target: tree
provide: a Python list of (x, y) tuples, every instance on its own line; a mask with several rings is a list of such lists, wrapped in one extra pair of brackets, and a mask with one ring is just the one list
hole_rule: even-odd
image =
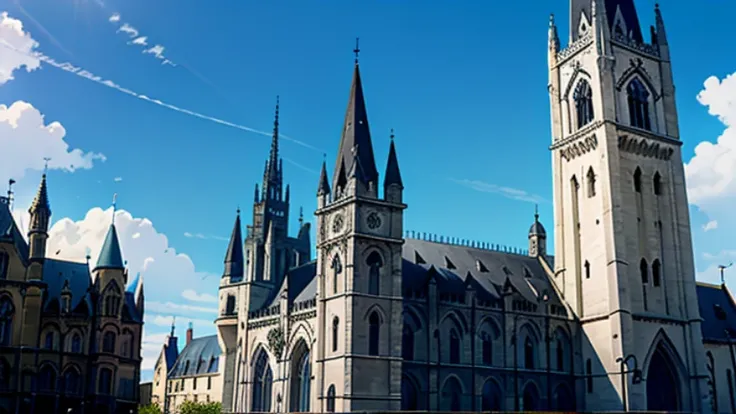
[(198, 402), (189, 401), (185, 401), (180, 407), (180, 414), (221, 414), (221, 403), (217, 402), (204, 403)]
[(162, 414), (162, 411), (158, 404), (148, 404), (150, 405), (140, 406), (138, 412), (140, 414)]

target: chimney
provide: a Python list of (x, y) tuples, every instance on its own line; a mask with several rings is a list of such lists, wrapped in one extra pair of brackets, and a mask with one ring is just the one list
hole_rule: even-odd
[(186, 345), (189, 345), (191, 341), (193, 338), (193, 326), (192, 322), (190, 322), (186, 333)]

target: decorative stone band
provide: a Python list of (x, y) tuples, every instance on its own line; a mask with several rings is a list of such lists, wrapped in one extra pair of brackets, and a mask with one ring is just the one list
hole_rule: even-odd
[(597, 148), (598, 141), (595, 135), (590, 136), (568, 145), (560, 149), (560, 154), (567, 162), (577, 157), (593, 151)]
[(673, 149), (656, 142), (650, 143), (645, 139), (621, 135), (618, 140), (618, 144), (619, 150), (646, 157), (669, 161), (674, 152)]

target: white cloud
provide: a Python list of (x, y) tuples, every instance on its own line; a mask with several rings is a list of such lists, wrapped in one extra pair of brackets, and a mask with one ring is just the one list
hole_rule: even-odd
[(133, 40), (129, 42), (129, 44), (136, 45), (146, 46), (148, 45), (146, 36), (140, 36), (142, 37), (138, 37)]
[(184, 236), (188, 238), (194, 238), (204, 240), (210, 240), (229, 241), (229, 238), (218, 236), (209, 235), (205, 235), (201, 233), (198, 233), (184, 232)]
[(146, 310), (163, 313), (185, 316), (188, 314), (207, 313), (217, 314), (218, 312), (217, 308), (212, 308), (200, 306), (192, 305), (180, 304), (172, 302), (147, 301), (145, 302)]
[(725, 198), (730, 198), (736, 196), (736, 108), (736, 72), (721, 80), (714, 76), (709, 77), (704, 83), (704, 89), (698, 94), (697, 98), (700, 103), (708, 107), (709, 114), (716, 116), (725, 125), (725, 130), (717, 139), (716, 143), (705, 141), (698, 144), (695, 149), (695, 154), (685, 167), (690, 202), (698, 206), (707, 213), (711, 209)]
[(38, 58), (34, 56), (34, 50), (39, 46), (38, 42), (33, 39), (29, 33), (24, 31), (23, 24), (20, 20), (9, 17), (7, 11), (0, 13), (0, 46), (5, 46), (0, 48), (0, 85), (14, 79), (13, 74), (14, 71), (24, 67), (29, 72), (36, 69), (40, 66), (40, 62)]
[(86, 153), (79, 149), (70, 149), (69, 145), (65, 140), (66, 130), (58, 121), (45, 124), (43, 115), (30, 104), (22, 101), (17, 101), (10, 106), (0, 105), (0, 148), (4, 148), (0, 153), (0, 178), (21, 178), (28, 169), (42, 170), (44, 166), (44, 158), (50, 158), (49, 168), (63, 170), (72, 172), (78, 169), (87, 169), (92, 168), (94, 160), (105, 160), (104, 154)]
[(191, 301), (198, 302), (217, 303), (218, 301), (217, 297), (206, 293), (198, 293), (192, 289), (188, 289), (182, 292), (182, 296), (186, 299)]
[(112, 180), (115, 182), (121, 182), (123, 181), (122, 177), (116, 177)]
[(712, 220), (708, 222), (703, 226), (703, 230), (706, 232), (710, 231), (718, 228), (718, 223), (716, 220)]
[(121, 32), (127, 34), (129, 37), (134, 38), (139, 36), (139, 33), (137, 29), (127, 23), (124, 23), (123, 25), (118, 28), (117, 32), (119, 33)]
[(115, 13), (111, 15), (109, 19), (109, 22), (116, 23), (120, 21), (121, 17), (119, 13)]
[(168, 334), (164, 333), (147, 334), (146, 329), (144, 324), (143, 336), (141, 346), (142, 359), (141, 370), (151, 370), (155, 368), (156, 361), (162, 349), (163, 344), (167, 342)]
[[(150, 315), (151, 317), (146, 320), (146, 324), (150, 324), (163, 327), (170, 327), (174, 321), (174, 316), (154, 315)], [(203, 328), (212, 328), (213, 323), (212, 319), (184, 318), (177, 318), (176, 320), (180, 322), (192, 323), (194, 328), (198, 327)]]
[(156, 58), (163, 59), (163, 53), (165, 48), (162, 46), (157, 44), (157, 45), (143, 51), (144, 54), (153, 54)]
[(541, 203), (545, 202), (544, 197), (529, 193), (523, 190), (502, 186), (477, 180), (461, 179), (463, 180), (451, 179), (451, 181), (479, 192), (483, 192), (499, 194), (507, 198), (520, 201), (536, 203)]

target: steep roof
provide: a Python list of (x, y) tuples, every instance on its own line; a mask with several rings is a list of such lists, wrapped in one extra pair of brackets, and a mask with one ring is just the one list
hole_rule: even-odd
[(736, 340), (736, 304), (729, 290), (723, 285), (716, 285), (698, 282), (696, 286), (700, 316), (703, 320), (701, 328), (703, 340), (707, 342), (727, 342), (729, 339), (725, 332), (728, 331), (731, 336), (732, 340)]
[(231, 235), (224, 262), (225, 267), (224, 268), (223, 277), (230, 277), (232, 282), (241, 278), (244, 276), (244, 259), (243, 248), (242, 229), (240, 217), (240, 210), (238, 210), (234, 226)]
[(117, 269), (124, 270), (124, 265), (122, 255), (115, 225), (111, 224), (102, 247), (95, 269)]
[(26, 266), (28, 264), (29, 252), (29, 247), (22, 235), (15, 221), (9, 208), (7, 197), (0, 197), (0, 241), (8, 242), (14, 245), (21, 259)]
[(222, 353), (218, 342), (217, 335), (211, 335), (192, 339), (190, 343), (186, 346), (178, 356), (174, 365), (170, 372), (170, 378), (176, 378), (206, 374), (213, 374), (218, 372), (219, 357)]
[(57, 311), (61, 310), (48, 308), (51, 303), (56, 303), (56, 307), (61, 305), (60, 297), (65, 281), (69, 280), (69, 288), (71, 292), (71, 299), (70, 310), (75, 311), (82, 301), (86, 303), (86, 311), (91, 314), (93, 308), (89, 290), (92, 284), (89, 267), (86, 263), (80, 263), (47, 258), (44, 262), (42, 279), (47, 285), (47, 290), (44, 299), (44, 311)]
[(402, 188), (403, 188), (403, 184), (395, 148), (393, 131), (392, 131), (389, 153), (387, 163), (386, 171), (384, 181), (384, 186), (387, 187), (393, 184), (396, 184)]
[(45, 211), (50, 217), (50, 202), (49, 204), (47, 185), (46, 178), (46, 174), (43, 174), (37, 193), (28, 211), (32, 214), (36, 212)]
[[(636, 8), (634, 4), (634, 0), (597, 0), (597, 7), (604, 3), (610, 32), (614, 34), (614, 23), (617, 11), (620, 10), (623, 21), (631, 33), (633, 39), (640, 43), (643, 42), (643, 38)], [(578, 30), (581, 20), (581, 14), (584, 13), (588, 21), (592, 23), (591, 0), (571, 0), (570, 5), (570, 31), (573, 41), (577, 40), (578, 36)]]

